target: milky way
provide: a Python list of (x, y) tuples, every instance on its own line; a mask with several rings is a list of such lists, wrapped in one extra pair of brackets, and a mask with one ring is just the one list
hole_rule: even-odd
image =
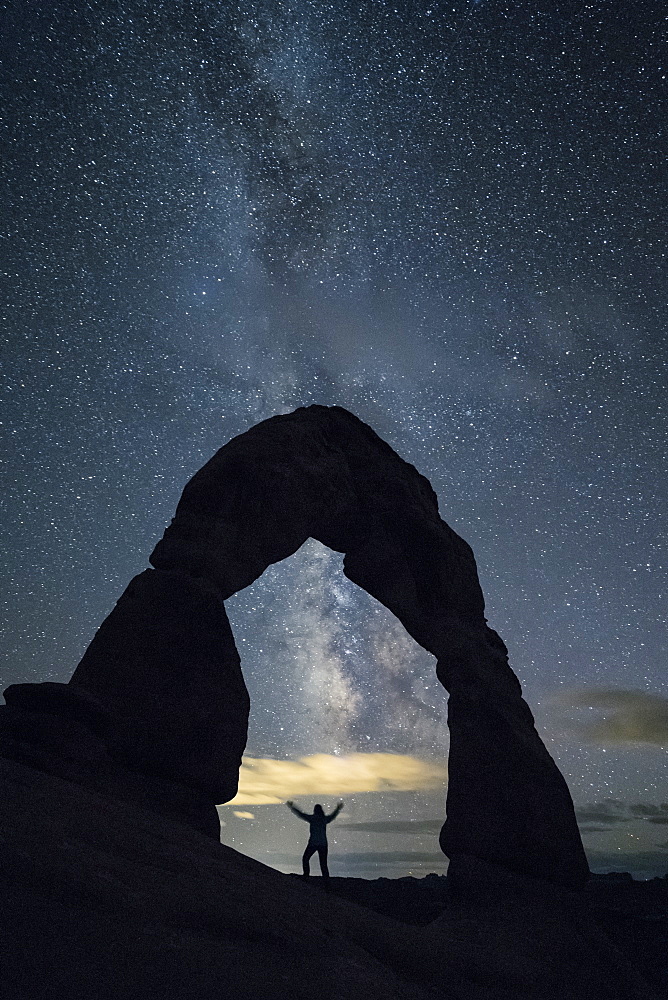
[[(505, 3), (356, 3), (52, 2), (3, 4), (6, 205), (2, 424), (3, 683), (68, 679), (93, 633), (165, 528), (185, 482), (219, 446), (257, 421), (311, 402), (345, 405), (363, 419), (433, 482), (445, 518), (476, 551), (491, 624), (505, 639), (542, 733), (583, 809), (615, 817), (587, 835), (592, 860), (617, 853), (638, 871), (668, 869), (666, 839), (654, 836), (668, 792), (668, 705), (660, 518), (665, 512), (665, 248), (660, 231), (665, 188), (659, 4)], [(437, 763), (446, 758), (445, 693), (434, 678), (434, 665), (385, 610), (343, 578), (339, 556), (312, 542), (228, 603), (253, 703), (248, 755), (262, 759), (391, 752)], [(337, 847), (353, 872), (403, 873), (397, 852), (414, 850), (412, 870), (429, 870), (434, 834), (405, 835), (406, 818), (432, 823), (443, 812), (442, 792), (417, 789), (351, 797)], [(299, 826), (281, 806), (265, 805), (244, 819), (223, 808), (227, 841), (276, 865), (289, 864)], [(398, 831), (354, 831), (388, 818)]]

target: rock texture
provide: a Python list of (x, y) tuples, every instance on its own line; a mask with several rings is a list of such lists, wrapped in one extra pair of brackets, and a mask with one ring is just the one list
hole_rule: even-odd
[[(75, 717), (83, 704), (107, 755), (128, 770), (188, 791), (203, 802), (223, 802), (233, 797), (246, 734), (248, 699), (223, 601), (261, 575), (267, 566), (294, 553), (309, 536), (344, 554), (344, 573), (390, 609), (419, 643), (437, 657), (437, 675), (450, 693), (448, 721), (451, 733), (447, 817), (440, 844), (451, 859), (452, 883), (469, 881), (478, 864), (492, 864), (517, 874), (577, 888), (589, 873), (566, 784), (539, 737), (500, 638), (487, 625), (472, 549), (439, 517), (437, 499), (428, 481), (357, 418), (342, 408), (313, 406), (265, 421), (226, 444), (187, 484), (173, 521), (151, 556), (152, 567), (132, 582), (95, 637), (68, 686)], [(38, 696), (25, 685), (7, 690), (15, 731), (22, 711), (34, 710), (37, 699), (42, 715), (65, 716), (67, 696), (47, 689)]]

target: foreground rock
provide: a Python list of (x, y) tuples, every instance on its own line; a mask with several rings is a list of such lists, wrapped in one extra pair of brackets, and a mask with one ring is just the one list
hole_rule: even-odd
[[(623, 877), (592, 875), (582, 895), (561, 897), (567, 921), (577, 919), (583, 929), (583, 939), (590, 947), (605, 937), (608, 952), (611, 946), (618, 954), (612, 965), (631, 967), (636, 980), (643, 980), (650, 995), (668, 996), (668, 876), (638, 882), (627, 874)], [(478, 910), (474, 938), (467, 940), (460, 955), (470, 950), (474, 940), (479, 940), (482, 928), (496, 920), (498, 927), (491, 929), (490, 943), (497, 947), (500, 927), (505, 925), (506, 930), (525, 908), (542, 910), (543, 918), (552, 905), (543, 892), (532, 896), (512, 890), (501, 896), (486, 885), (484, 896), (463, 902), (456, 899), (447, 877), (433, 874), (419, 879), (412, 877), (369, 880), (342, 877), (333, 880), (331, 891), (340, 897), (409, 924), (422, 926), (439, 920), (440, 927), (467, 911), (470, 918)], [(511, 951), (517, 961), (520, 949), (536, 946), (537, 940), (532, 922), (528, 922), (517, 946)], [(558, 928), (554, 941), (545, 941), (548, 950), (547, 965), (555, 960), (554, 942), (560, 933)], [(479, 946), (478, 960), (490, 961), (488, 948)], [(592, 995), (597, 997), (600, 987), (594, 987)], [(582, 975), (578, 989), (584, 989)], [(519, 922), (526, 920), (526, 912)]]
[[(543, 886), (540, 893), (518, 880), (513, 898), (449, 900), (430, 924), (418, 927), (393, 918), (390, 912), (406, 915), (399, 901), (383, 915), (339, 895), (339, 880), (325, 893), (316, 878), (309, 883), (276, 872), (212, 840), (189, 825), (11, 761), (0, 761), (3, 807), (0, 816), (0, 849), (3, 861), (3, 904), (0, 910), (2, 1000), (218, 1000), (227, 996), (236, 1000), (346, 1000), (359, 997), (368, 1000), (509, 1000), (516, 997), (531, 1000), (648, 1000), (659, 995), (610, 940), (576, 896)], [(365, 883), (366, 904), (373, 899), (374, 883)], [(405, 897), (407, 888), (398, 881), (395, 891)]]

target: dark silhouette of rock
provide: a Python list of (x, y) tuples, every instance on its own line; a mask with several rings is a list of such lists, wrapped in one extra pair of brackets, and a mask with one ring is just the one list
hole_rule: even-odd
[(215, 583), (180, 572), (148, 570), (134, 578), (92, 640), (69, 685), (92, 696), (103, 705), (113, 722), (114, 754), (130, 767), (149, 775), (174, 781), (210, 798), (213, 803), (226, 802), (236, 794), (241, 758), (246, 741), (249, 701), (234, 640), (220, 592)]
[[(366, 881), (333, 878), (327, 893), (317, 883), (281, 874), (211, 839), (172, 817), (17, 762), (0, 758), (2, 888), (0, 993), (4, 1000), (163, 1000), (312, 1000), (313, 996), (329, 1000), (519, 1000), (653, 1000), (652, 985), (665, 969), (665, 917), (648, 949), (643, 943), (646, 920), (633, 921), (633, 949), (611, 944), (586, 904), (586, 895), (564, 892), (543, 882), (537, 890), (518, 877), (513, 895), (497, 899), (454, 900), (444, 879)], [(650, 982), (644, 977), (646, 956), (655, 961)], [(659, 930), (664, 934), (664, 948), (659, 952)]]
[[(154, 567), (135, 578), (99, 630), (69, 684), (13, 684), (0, 711), (0, 810), (2, 994), (8, 1000), (190, 1000), (258, 1000), (349, 1000), (427, 1000), (436, 996), (453, 1000), (651, 1000), (668, 986), (665, 953), (667, 879), (645, 891), (627, 879), (591, 879), (583, 894), (567, 887), (580, 886), (586, 867), (567, 788), (538, 736), (499, 637), (487, 627), (472, 551), (441, 519), (430, 485), (360, 421), (344, 410), (313, 407), (267, 421), (226, 445), (187, 486), (173, 522), (151, 558)], [(450, 692), (451, 757), (447, 820), (441, 841), (452, 860), (447, 879), (331, 880), (330, 891), (280, 874), (220, 844), (216, 803), (233, 796), (246, 735), (248, 699), (223, 600), (258, 576), (270, 562), (289, 556), (310, 535), (345, 553), (344, 572), (398, 615), (411, 634), (438, 658), (437, 673)]]
[(47, 683), (11, 685), (4, 693), (7, 704), (0, 707), (0, 757), (23, 764), (63, 780), (92, 789), (109, 800), (123, 801), (168, 817), (179, 819), (216, 840), (220, 837), (220, 825), (217, 810), (209, 797), (174, 781), (147, 775), (127, 767), (113, 753), (116, 737), (107, 713), (96, 699), (68, 685)]
[[(428, 481), (355, 416), (339, 407), (312, 406), (266, 420), (223, 446), (186, 486), (172, 522), (150, 557), (153, 568), (135, 577), (97, 633), (66, 689), (55, 695), (53, 684), (39, 694), (25, 685), (8, 689), (8, 702), (15, 714), (35, 707), (91, 725), (110, 757), (129, 770), (189, 791), (204, 805), (227, 801), (234, 795), (246, 736), (248, 698), (223, 601), (261, 575), (267, 566), (294, 553), (309, 536), (344, 554), (344, 573), (392, 611), (416, 640), (437, 658), (437, 675), (450, 693), (448, 716), (451, 738), (447, 816), (440, 843), (451, 860), (451, 880), (469, 880), (478, 862), (567, 886), (581, 886), (589, 873), (567, 786), (539, 737), (499, 636), (485, 624), (484, 603), (472, 550), (439, 516), (437, 498)], [(66, 691), (73, 698), (71, 711), (65, 707)]]

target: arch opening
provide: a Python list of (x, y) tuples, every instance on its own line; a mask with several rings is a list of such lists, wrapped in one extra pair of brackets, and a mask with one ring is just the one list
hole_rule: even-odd
[(376, 753), (415, 754), (440, 760), (447, 754), (447, 694), (436, 678), (435, 660), (407, 634), (400, 622), (386, 608), (342, 574), (342, 556), (311, 538), (292, 556), (269, 567), (253, 584), (226, 601), (226, 610), (234, 634), (251, 703), (246, 756), (265, 758), (322, 754)]
[(438, 849), (438, 836), (443, 823), (447, 772), (447, 694), (436, 678), (434, 658), (415, 643), (391, 613), (341, 573), (342, 556), (310, 538), (295, 555), (269, 567), (256, 582), (225, 602), (250, 697), (248, 740), (240, 770), (238, 795), (219, 809), (222, 842), (284, 872), (298, 870), (298, 859), (291, 859), (300, 830), (283, 803), (292, 799), (309, 813), (318, 801), (329, 811), (339, 799), (345, 801), (345, 814), (336, 825), (335, 874), (370, 878), (447, 872), (447, 859)]

